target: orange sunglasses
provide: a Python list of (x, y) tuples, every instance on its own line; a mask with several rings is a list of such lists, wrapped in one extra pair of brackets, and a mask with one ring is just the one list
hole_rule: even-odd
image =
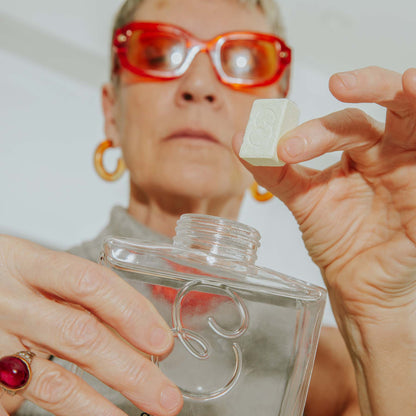
[[(113, 43), (115, 55), (122, 67), (140, 76), (160, 80), (171, 80), (181, 77), (189, 68), (198, 53), (203, 52), (208, 53), (218, 79), (224, 84), (234, 88), (266, 86), (278, 81), (291, 61), (291, 50), (279, 37), (269, 34), (244, 31), (228, 32), (206, 41), (195, 38), (192, 34), (179, 27), (170, 24), (151, 22), (131, 22), (115, 32)], [(115, 62), (112, 73), (117, 73), (121, 67)]]

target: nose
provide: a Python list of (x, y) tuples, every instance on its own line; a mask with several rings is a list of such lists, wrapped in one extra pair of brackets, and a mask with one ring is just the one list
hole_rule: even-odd
[(192, 104), (204, 104), (216, 109), (222, 105), (222, 100), (221, 91), (222, 85), (218, 79), (207, 53), (202, 52), (197, 55), (185, 74), (178, 80), (178, 89), (176, 93), (176, 101), (179, 106), (184, 106)]

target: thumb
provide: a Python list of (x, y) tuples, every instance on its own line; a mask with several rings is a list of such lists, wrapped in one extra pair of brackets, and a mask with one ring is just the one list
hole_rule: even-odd
[(311, 177), (319, 171), (298, 165), (291, 165), (287, 164), (279, 167), (263, 166), (254, 166), (239, 157), (239, 153), (243, 140), (244, 135), (240, 132), (233, 137), (233, 150), (241, 162), (253, 175), (257, 183), (272, 193), (286, 204), (291, 210), (296, 201), (310, 189)]

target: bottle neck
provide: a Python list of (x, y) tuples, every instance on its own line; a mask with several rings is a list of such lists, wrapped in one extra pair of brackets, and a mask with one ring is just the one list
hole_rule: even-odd
[(177, 247), (202, 251), (212, 256), (231, 259), (247, 263), (254, 264), (257, 258), (257, 250), (260, 245), (260, 235), (258, 231), (253, 228), (238, 222), (218, 217), (194, 214), (186, 214), (181, 216), (177, 224), (175, 237), (173, 239), (173, 245)]

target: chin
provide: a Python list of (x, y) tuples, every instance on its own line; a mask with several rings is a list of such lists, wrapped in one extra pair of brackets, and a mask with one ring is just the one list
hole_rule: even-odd
[[(226, 197), (228, 198), (233, 196), (233, 194), (237, 195), (236, 190), (237, 187), (232, 185), (228, 180), (224, 180), (224, 177), (220, 175), (201, 176), (193, 175), (185, 175), (180, 178), (176, 177), (171, 182), (170, 191), (185, 198), (208, 199), (222, 198)], [(245, 193), (242, 188), (240, 194)]]
[(164, 163), (159, 163), (160, 168), (148, 176), (148, 180), (153, 184), (152, 189), (158, 188), (160, 192), (186, 198), (208, 199), (213, 198), (229, 198), (238, 197), (244, 194), (246, 188), (251, 182), (251, 174), (249, 180), (248, 173), (241, 167), (235, 166), (236, 162), (230, 158), (224, 161), (217, 157), (216, 163), (204, 163), (204, 160), (190, 162), (189, 160), (172, 158)]

